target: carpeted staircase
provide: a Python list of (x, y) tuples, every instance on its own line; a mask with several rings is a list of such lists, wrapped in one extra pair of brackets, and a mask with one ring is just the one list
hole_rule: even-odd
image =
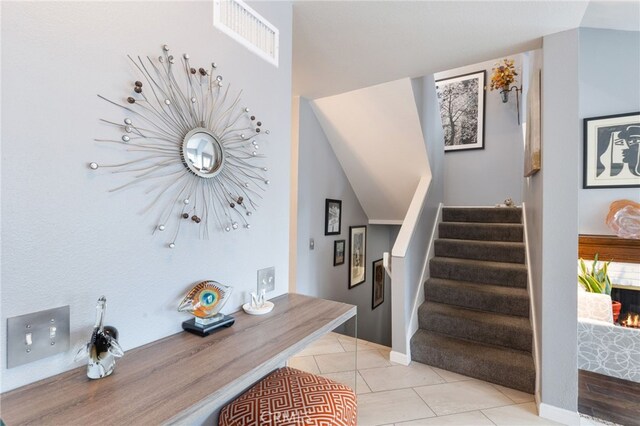
[(529, 319), (529, 300), (527, 290), (527, 270), (525, 264), (525, 247), (523, 240), (522, 211), (518, 208), (443, 208), (443, 222), (439, 226), (439, 238), (435, 242), (435, 256), (430, 262), (430, 277), (425, 284), (426, 301), (419, 309), (419, 329), (411, 340), (411, 352), (413, 360), (529, 393), (534, 393), (535, 373), (532, 355), (532, 331)]

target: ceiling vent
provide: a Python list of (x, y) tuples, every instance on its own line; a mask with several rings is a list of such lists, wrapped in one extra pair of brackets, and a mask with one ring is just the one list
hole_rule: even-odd
[(240, 43), (259, 56), (278, 67), (279, 49), (279, 30), (270, 23), (254, 10), (241, 0), (213, 0), (214, 8), (213, 12), (214, 18), (214, 26), (228, 35)]

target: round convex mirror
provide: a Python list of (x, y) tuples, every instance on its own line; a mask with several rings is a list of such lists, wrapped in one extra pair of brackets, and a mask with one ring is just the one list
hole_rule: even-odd
[(183, 160), (186, 166), (195, 174), (204, 178), (211, 178), (217, 175), (222, 169), (224, 162), (224, 151), (218, 139), (205, 128), (196, 128), (191, 131), (185, 136), (182, 147)]

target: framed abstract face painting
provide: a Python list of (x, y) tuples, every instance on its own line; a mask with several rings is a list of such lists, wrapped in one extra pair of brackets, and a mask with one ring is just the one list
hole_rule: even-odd
[(640, 112), (629, 113), (588, 118), (584, 119), (584, 155), (583, 188), (607, 188), (640, 187)]

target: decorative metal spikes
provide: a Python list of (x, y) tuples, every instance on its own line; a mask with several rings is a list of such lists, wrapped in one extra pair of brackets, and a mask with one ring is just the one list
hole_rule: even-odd
[[(182, 222), (198, 225), (200, 237), (208, 238), (211, 228), (229, 232), (240, 228), (251, 229), (247, 220), (258, 207), (256, 201), (269, 183), (265, 175), (267, 167), (256, 163), (265, 157), (256, 153), (262, 123), (253, 115), (249, 115), (249, 107), (239, 105), (241, 92), (232, 97), (229, 84), (222, 90), (223, 76), (217, 75), (213, 77), (217, 64), (213, 61), (210, 68), (190, 66), (190, 55), (174, 56), (169, 54), (169, 46), (163, 45), (161, 55), (157, 59), (128, 56), (141, 75), (122, 103), (99, 97), (126, 112), (130, 116), (124, 119), (124, 125), (104, 119), (100, 120), (117, 128), (121, 135), (114, 139), (95, 139), (100, 142), (125, 144), (133, 159), (119, 164), (105, 165), (91, 162), (88, 167), (93, 170), (112, 168), (114, 173), (130, 174), (132, 180), (110, 191), (116, 191), (138, 184), (148, 184), (149, 204), (141, 211), (145, 213), (155, 211), (157, 215), (155, 230), (169, 231), (167, 247), (174, 249)], [(225, 161), (221, 163), (222, 169), (211, 177), (199, 177), (186, 162), (183, 153), (186, 135), (195, 129), (210, 134), (220, 146), (220, 151)], [(180, 219), (192, 219), (187, 222)]]

